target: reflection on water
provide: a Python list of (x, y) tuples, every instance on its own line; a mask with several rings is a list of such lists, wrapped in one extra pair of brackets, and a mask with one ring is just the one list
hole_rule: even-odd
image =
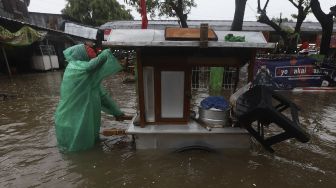
[[(93, 150), (71, 154), (65, 154), (59, 153), (56, 144), (53, 116), (59, 97), (59, 88), (62, 77), (62, 72), (54, 72), (17, 76), (12, 81), (0, 76), (0, 91), (5, 91), (16, 95), (15, 99), (0, 101), (0, 187), (32, 187), (36, 186), (51, 187), (334, 187), (336, 183), (336, 143), (336, 98), (333, 93), (297, 93), (283, 92), (302, 108), (300, 121), (311, 135), (311, 141), (307, 144), (302, 144), (293, 140), (275, 145), (276, 154), (270, 154), (259, 148), (248, 151), (234, 150), (226, 150), (212, 153), (192, 151), (183, 153), (169, 153), (165, 151), (136, 151), (117, 137), (100, 143)], [(113, 97), (128, 114), (135, 114), (136, 102), (134, 84), (122, 84), (120, 76), (107, 79), (104, 83), (109, 89)], [(127, 122), (117, 123), (109, 115), (103, 115), (103, 127), (111, 123), (118, 127), (123, 128), (127, 127)]]

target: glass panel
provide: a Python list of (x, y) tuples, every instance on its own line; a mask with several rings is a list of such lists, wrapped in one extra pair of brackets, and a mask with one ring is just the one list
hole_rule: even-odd
[(143, 70), (144, 89), (144, 95), (145, 109), (145, 113), (146, 121), (149, 122), (153, 122), (155, 121), (154, 104), (154, 71), (153, 67), (144, 67)]
[(183, 118), (184, 96), (184, 79), (185, 75), (184, 71), (162, 71), (161, 74), (161, 117), (164, 118)]

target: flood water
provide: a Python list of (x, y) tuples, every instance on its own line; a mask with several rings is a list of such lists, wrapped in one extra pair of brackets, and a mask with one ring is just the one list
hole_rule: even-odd
[[(211, 153), (196, 151), (191, 151), (183, 153), (174, 153), (166, 151), (137, 151), (129, 144), (122, 142), (128, 139), (117, 137), (108, 138), (95, 146), (92, 150), (70, 154), (60, 153), (57, 147), (53, 117), (59, 98), (59, 90), (63, 72), (42, 73), (16, 76), (11, 80), (4, 76), (0, 77), (0, 92), (6, 92), (15, 95), (7, 100), (0, 101), (0, 187), (144, 187), (203, 187), (282, 187), (336, 187), (336, 93), (299, 93), (285, 92), (284, 94), (292, 99), (302, 110), (300, 114), (301, 123), (311, 136), (311, 141), (305, 145), (293, 140), (274, 145), (275, 153), (271, 154), (263, 150), (260, 146), (256, 145), (249, 150), (227, 150)], [(108, 86), (112, 96), (126, 113), (135, 114), (136, 103), (135, 84), (122, 84), (121, 77), (117, 75), (104, 82)], [(121, 128), (127, 127), (127, 122), (118, 123), (110, 116), (104, 114), (102, 119), (104, 126), (111, 124)]]

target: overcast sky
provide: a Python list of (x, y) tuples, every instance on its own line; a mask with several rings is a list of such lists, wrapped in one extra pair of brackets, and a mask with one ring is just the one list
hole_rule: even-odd
[[(232, 20), (233, 18), (235, 6), (235, 0), (195, 0), (197, 4), (197, 7), (192, 9), (188, 17), (189, 20)], [(31, 0), (30, 2), (29, 11), (33, 12), (54, 13), (59, 14), (61, 10), (65, 7), (66, 1), (64, 0)], [(271, 19), (271, 17), (278, 17), (282, 11), (283, 17), (291, 17), (289, 16), (297, 11), (294, 6), (286, 0), (270, 0), (267, 10), (267, 13)], [(257, 0), (248, 0), (246, 7), (244, 20), (252, 21), (256, 20), (257, 13), (256, 12), (257, 4)], [(329, 9), (331, 6), (336, 4), (336, 0), (320, 0), (321, 6), (325, 12), (329, 12)], [(316, 20), (313, 14), (309, 14), (306, 21), (316, 21)], [(141, 19), (139, 15), (133, 8), (132, 14), (135, 19)], [(124, 0), (117, 0), (122, 4), (124, 3)], [(262, 5), (267, 0), (261, 0)], [(165, 17), (160, 19), (166, 19)], [(131, 7), (127, 7), (131, 9)]]

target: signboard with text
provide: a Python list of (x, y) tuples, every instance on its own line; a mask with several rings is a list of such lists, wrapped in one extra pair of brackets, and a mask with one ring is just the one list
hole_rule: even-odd
[(312, 58), (304, 57), (295, 58), (279, 59), (257, 59), (256, 64), (254, 70), (254, 76), (262, 66), (266, 67), (267, 71), (272, 75), (273, 81), (277, 83), (279, 89), (291, 89), (297, 87), (317, 87), (321, 86), (323, 80), (328, 80), (327, 77), (335, 74), (335, 70), (329, 68), (316, 66), (315, 64), (316, 60)]

